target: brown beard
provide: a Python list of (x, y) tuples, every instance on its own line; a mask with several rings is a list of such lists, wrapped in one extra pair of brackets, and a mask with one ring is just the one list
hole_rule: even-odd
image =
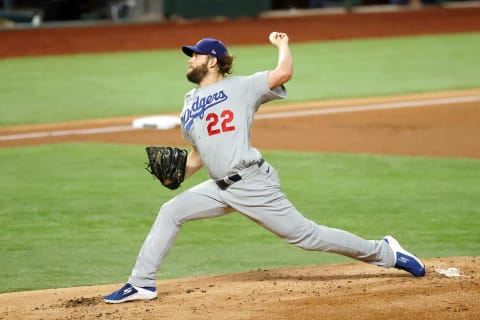
[(208, 73), (207, 62), (203, 64), (198, 66), (187, 72), (186, 76), (189, 81), (196, 84), (200, 84), (200, 83), (206, 75)]

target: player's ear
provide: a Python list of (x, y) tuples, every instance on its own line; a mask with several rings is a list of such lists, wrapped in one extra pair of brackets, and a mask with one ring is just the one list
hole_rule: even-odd
[(217, 65), (218, 61), (216, 57), (212, 56), (208, 56), (208, 61), (207, 63), (208, 67), (213, 68)]

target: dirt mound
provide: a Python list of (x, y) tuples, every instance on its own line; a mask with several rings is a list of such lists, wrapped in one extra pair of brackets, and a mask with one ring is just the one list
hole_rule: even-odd
[[(480, 275), (480, 260), (477, 256), (426, 259), (427, 275), (423, 278), (414, 278), (405, 272), (394, 269), (382, 269), (362, 263), (354, 263), (268, 270), (259, 270), (243, 273), (157, 281), (159, 296), (156, 300), (145, 302), (134, 302), (118, 305), (108, 305), (103, 302), (102, 295), (118, 289), (121, 284), (0, 294), (0, 319), (134, 319), (283, 319), (401, 319), (477, 319), (480, 314)], [(448, 278), (437, 271), (454, 267), (460, 270), (461, 276)]]

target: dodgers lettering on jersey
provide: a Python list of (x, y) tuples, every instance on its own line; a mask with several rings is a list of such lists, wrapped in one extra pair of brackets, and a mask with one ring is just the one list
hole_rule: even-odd
[(203, 119), (206, 110), (218, 104), (227, 100), (228, 98), (224, 92), (225, 91), (221, 90), (205, 97), (201, 97), (201, 99), (198, 95), (190, 108), (184, 110), (181, 116), (181, 120), (183, 125), (187, 131), (190, 131), (192, 125), (195, 118)]

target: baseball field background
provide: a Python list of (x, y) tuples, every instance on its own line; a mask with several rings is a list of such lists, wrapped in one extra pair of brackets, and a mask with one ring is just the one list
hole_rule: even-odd
[[(428, 108), (355, 113), (351, 115), (312, 116), (265, 120), (252, 132), (267, 159), (279, 169), (283, 190), (300, 211), (318, 223), (348, 230), (367, 238), (377, 239), (392, 233), (409, 249), (427, 261), (429, 276), (417, 280), (395, 270), (382, 270), (331, 254), (306, 252), (288, 245), (237, 213), (217, 219), (186, 223), (159, 273), (159, 300), (112, 307), (104, 305), (100, 298), (127, 279), (139, 249), (161, 204), (182, 190), (172, 192), (160, 186), (144, 171), (145, 144), (183, 144), (178, 128), (164, 132), (150, 129), (105, 135), (19, 138), (21, 134), (87, 125), (94, 129), (101, 123), (123, 123), (135, 116), (179, 112), (183, 94), (192, 87), (185, 79), (186, 59), (177, 47), (214, 33), (205, 33), (205, 22), (197, 32), (177, 41), (160, 40), (178, 49), (145, 47), (101, 49), (79, 52), (73, 39), (55, 52), (52, 44), (59, 30), (50, 30), (51, 41), (44, 40), (44, 54), (36, 46), (30, 56), (24, 48), (15, 55), (0, 48), (0, 162), (1, 166), (0, 223), (0, 319), (33, 319), (128, 318), (132, 314), (170, 319), (261, 319), (346, 318), (379, 319), (387, 313), (390, 318), (475, 319), (480, 311), (475, 302), (479, 298), (480, 208), (480, 100), (450, 105), (444, 101)], [(333, 29), (314, 30), (306, 43), (305, 17), (297, 26), (276, 20), (256, 22), (257, 31), (282, 29), (290, 34), (295, 62), (295, 77), (288, 86), (289, 101), (264, 106), (267, 115), (276, 109), (311, 108), (342, 99), (344, 105), (373, 103), (371, 99), (438, 99), (445, 96), (480, 97), (480, 65), (478, 59), (480, 32), (480, 9), (458, 9), (365, 15), (311, 18), (342, 27), (345, 36), (347, 21), (357, 22), (350, 29), (370, 31), (377, 22), (378, 32), (326, 41), (321, 36)], [(236, 39), (224, 29), (238, 24), (225, 22), (219, 34), (236, 56), (235, 74), (247, 74), (276, 66), (276, 51), (265, 41)], [(449, 21), (453, 33), (417, 30), (433, 25), (439, 15)], [(290, 133), (299, 150), (279, 147), (280, 131)], [(461, 268), (462, 277), (446, 279), (434, 270), (449, 267)], [(13, 40), (11, 33), (25, 41), (22, 31), (0, 31), (0, 42)], [(204, 170), (184, 183), (185, 189), (207, 178)], [(69, 33), (79, 32), (78, 42), (95, 38), (80, 35), (96, 29), (80, 28)], [(341, 133), (351, 130), (355, 120), (356, 135), (341, 138)], [(349, 149), (331, 149), (344, 144), (344, 139), (356, 144)], [(25, 31), (39, 39), (46, 30)], [(399, 140), (408, 145), (404, 149), (392, 147)], [(433, 133), (442, 133), (440, 142), (433, 142)], [(178, 25), (179, 34), (193, 26)], [(390, 126), (391, 116), (402, 121)], [(323, 143), (328, 131), (336, 134)], [(403, 18), (404, 34), (397, 23)], [(459, 30), (462, 22), (468, 26), (467, 30)], [(402, 119), (408, 112), (411, 122)], [(378, 141), (375, 150), (369, 142)]]

